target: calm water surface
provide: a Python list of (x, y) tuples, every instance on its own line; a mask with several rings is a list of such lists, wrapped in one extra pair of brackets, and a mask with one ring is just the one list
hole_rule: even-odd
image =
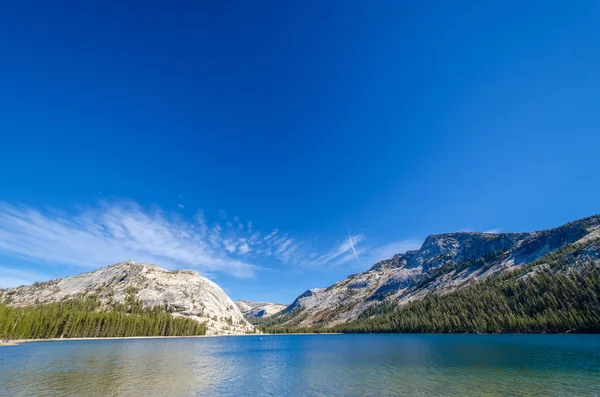
[(600, 396), (600, 335), (311, 335), (295, 336), (234, 337), (214, 338), (81, 341), (28, 343), (17, 346), (0, 348), (0, 396), (489, 396)]

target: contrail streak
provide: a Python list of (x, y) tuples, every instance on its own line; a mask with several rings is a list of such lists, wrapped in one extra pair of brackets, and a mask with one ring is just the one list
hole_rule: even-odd
[(353, 252), (356, 258), (358, 263), (360, 264), (360, 261), (354, 246), (352, 237), (350, 233), (349, 228), (347, 221), (346, 220), (346, 224), (349, 237), (349, 241)]

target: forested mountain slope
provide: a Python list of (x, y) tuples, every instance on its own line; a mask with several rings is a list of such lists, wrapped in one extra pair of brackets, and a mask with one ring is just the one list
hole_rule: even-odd
[[(600, 260), (598, 241), (600, 237), (600, 216), (592, 216), (553, 229), (527, 233), (452, 233), (428, 236), (419, 250), (407, 252), (376, 264), (366, 272), (351, 276), (327, 288), (317, 288), (306, 291), (279, 314), (267, 319), (252, 322), (264, 326), (285, 329), (343, 329), (354, 320), (367, 318), (380, 311), (396, 312), (397, 308), (428, 298), (425, 302), (430, 302), (453, 292), (458, 291), (492, 277), (505, 274), (510, 275), (535, 263), (540, 266), (539, 260), (552, 258), (552, 253), (559, 254), (560, 250), (577, 248), (578, 256), (562, 254), (561, 264), (577, 272), (585, 265), (594, 267)], [(576, 277), (568, 272), (563, 272), (564, 277)], [(482, 295), (476, 299), (485, 300), (486, 295), (481, 291)], [(593, 278), (594, 269), (586, 274)], [(559, 280), (552, 275), (552, 282)]]

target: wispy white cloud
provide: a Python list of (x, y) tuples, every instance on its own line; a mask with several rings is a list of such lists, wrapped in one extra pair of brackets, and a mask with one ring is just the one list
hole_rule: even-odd
[(290, 245), (292, 244), (293, 240), (291, 239), (284, 239), (284, 241), (280, 242), (277, 249), (276, 253), (281, 253), (287, 250)]
[[(131, 201), (116, 202), (102, 202), (97, 205), (78, 209), (75, 213), (53, 210), (40, 210), (27, 207), (0, 203), (0, 254), (24, 258), (40, 263), (67, 265), (87, 270), (127, 260), (156, 264), (168, 268), (192, 268), (203, 274), (212, 276), (218, 273), (242, 277), (252, 277), (260, 270), (265, 270), (264, 264), (276, 261), (295, 268), (328, 267), (339, 266), (355, 260), (360, 256), (364, 263), (371, 264), (407, 250), (420, 248), (420, 241), (406, 240), (379, 245), (367, 242), (367, 237), (363, 234), (351, 235), (338, 241), (329, 249), (316, 247), (311, 243), (274, 229), (269, 232), (254, 230), (250, 221), (234, 224), (227, 221), (225, 210), (219, 211), (216, 222), (209, 223), (201, 209), (188, 221), (176, 213), (168, 213), (157, 208), (147, 209)], [(0, 276), (0, 285), (9, 285), (36, 280), (28, 275), (3, 272)]]
[[(325, 266), (334, 267), (347, 264), (356, 261), (356, 256), (360, 256), (363, 260), (362, 262), (370, 266), (382, 260), (391, 258), (395, 255), (404, 253), (410, 250), (416, 250), (420, 248), (422, 244), (422, 240), (410, 239), (397, 241), (380, 245), (375, 243), (365, 244), (366, 236), (362, 235), (355, 235), (350, 238), (337, 243), (332, 249), (323, 253), (312, 253), (304, 260), (299, 260), (295, 258), (296, 263), (303, 264), (309, 267)], [(355, 249), (355, 253), (352, 249), (353, 245)]]
[[(350, 263), (356, 263), (356, 256), (361, 255), (361, 256), (365, 255), (368, 251), (367, 247), (355, 247), (356, 255), (355, 255), (354, 251), (350, 250), (331, 261), (328, 265), (330, 267), (334, 267), (339, 266)], [(360, 265), (360, 261), (357, 263), (352, 266)]]
[(223, 243), (224, 248), (230, 253), (235, 253), (237, 248), (237, 242), (233, 241), (229, 240), (224, 240)]
[[(313, 266), (324, 265), (332, 265), (334, 266), (342, 264), (354, 258), (354, 254), (352, 250), (352, 246), (356, 246), (366, 239), (366, 235), (354, 235), (338, 243), (330, 250), (314, 257), (308, 264)], [(357, 255), (362, 252), (362, 250), (358, 250)]]
[(350, 244), (352, 251), (358, 263), (360, 264), (360, 261), (356, 250), (353, 241), (353, 239), (350, 232), (349, 227), (347, 221), (346, 224), (348, 235), (348, 240)]
[(179, 206), (177, 207), (182, 209), (186, 207), (182, 204), (180, 203), (179, 203), (178, 205)]
[(276, 229), (272, 231), (269, 235), (265, 236), (263, 240), (265, 241), (269, 240), (275, 236), (278, 232), (278, 229)]
[(104, 203), (97, 207), (85, 209), (71, 216), (53, 211), (44, 212), (29, 208), (0, 203), (0, 252), (45, 262), (92, 268), (106, 265), (129, 259), (171, 267), (192, 267), (204, 273), (220, 272), (239, 277), (253, 277), (258, 267), (238, 258), (232, 257), (224, 247), (220, 224), (216, 224), (207, 232), (208, 228), (202, 216), (196, 216), (194, 223), (189, 223), (174, 215), (170, 216), (159, 210), (147, 210), (132, 202), (128, 201), (114, 204)]
[(251, 249), (248, 244), (249, 243), (244, 242), (238, 246), (238, 252), (243, 255), (248, 253), (252, 250)]

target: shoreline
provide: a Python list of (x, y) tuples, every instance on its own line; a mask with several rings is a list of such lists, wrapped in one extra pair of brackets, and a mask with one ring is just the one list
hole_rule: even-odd
[[(15, 339), (4, 343), (4, 339), (0, 339), (0, 347), (16, 346), (25, 343), (50, 342), (73, 341), (91, 341), (114, 340), (149, 339), (168, 339), (201, 338), (241, 337), (245, 337), (282, 336), (317, 335), (368, 335), (365, 333), (350, 333), (346, 334), (342, 333), (264, 333), (260, 334), (233, 334), (211, 335), (177, 336), (144, 336), (122, 337), (92, 337), (70, 338), (25, 339)], [(421, 333), (417, 334), (389, 333), (372, 333), (372, 335), (388, 335), (392, 334), (401, 335), (600, 335), (597, 333), (487, 333), (475, 334), (465, 333), (461, 334), (437, 333)]]
[(315, 333), (307, 334), (309, 333), (291, 333), (287, 334), (233, 334), (211, 335), (176, 336), (143, 336), (121, 337), (92, 337), (70, 338), (56, 338), (34, 339), (15, 339), (8, 342), (0, 341), (0, 347), (9, 346), (16, 346), (23, 343), (49, 342), (72, 341), (90, 341), (113, 340), (149, 339), (173, 339), (196, 338), (209, 338), (232, 337), (247, 337), (256, 336), (260, 337), (265, 336), (294, 335), (339, 335), (342, 333), (323, 333), (319, 334)]
[(204, 335), (182, 336), (143, 336), (121, 337), (89, 337), (67, 338), (55, 338), (33, 339), (19, 339), (11, 340), (8, 343), (0, 342), (0, 346), (15, 346), (24, 343), (49, 342), (66, 341), (84, 341), (119, 340), (144, 339), (172, 339), (195, 338), (202, 338), (234, 336), (249, 336), (262, 335), (260, 334), (247, 334), (231, 335), (228, 334), (224, 335)]

